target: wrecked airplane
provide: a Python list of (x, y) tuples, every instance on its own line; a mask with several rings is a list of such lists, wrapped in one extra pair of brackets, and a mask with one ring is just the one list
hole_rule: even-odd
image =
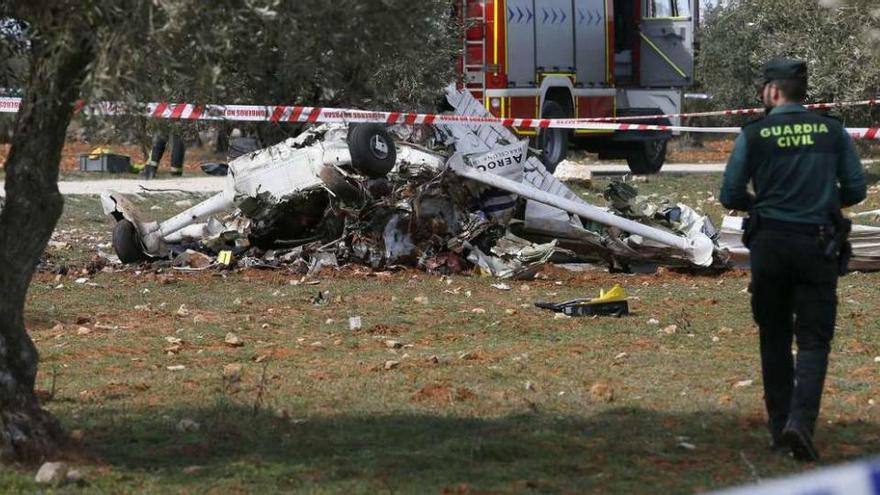
[[(231, 161), (224, 191), (163, 222), (148, 221), (124, 195), (108, 191), (101, 196), (104, 212), (114, 218), (113, 246), (122, 263), (171, 258), (191, 249), (213, 254), (231, 250), (241, 263), (262, 266), (298, 266), (306, 271), (343, 262), (361, 263), (377, 269), (398, 265), (418, 266), (433, 272), (454, 273), (473, 265), (484, 274), (507, 278), (528, 278), (549, 260), (602, 262), (615, 269), (654, 264), (700, 268), (727, 267), (727, 253), (716, 245), (719, 233), (708, 219), (684, 205), (667, 205), (648, 214), (626, 207), (636, 194), (622, 186), (608, 193), (611, 210), (592, 206), (548, 172), (526, 142), (504, 127), (481, 125), (384, 126), (372, 124), (320, 125), (296, 137)], [(447, 99), (457, 115), (489, 116), (485, 108), (467, 92), (448, 89)]]

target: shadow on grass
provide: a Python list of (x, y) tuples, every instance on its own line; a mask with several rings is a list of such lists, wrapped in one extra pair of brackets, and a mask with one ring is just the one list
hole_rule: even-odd
[[(227, 482), (254, 489), (263, 486), (278, 489), (304, 489), (336, 492), (369, 491), (437, 492), (445, 489), (502, 491), (647, 493), (690, 492), (732, 485), (804, 469), (786, 457), (768, 451), (762, 421), (714, 412), (678, 415), (625, 407), (592, 416), (558, 417), (539, 413), (480, 419), (422, 414), (377, 416), (345, 414), (313, 417), (299, 421), (252, 413), (251, 409), (225, 403), (195, 410), (122, 411), (102, 408), (88, 413), (91, 423), (86, 447), (117, 471), (159, 477), (165, 486), (211, 486), (223, 488)], [(819, 441), (829, 463), (847, 461), (877, 452), (878, 428), (874, 423), (823, 426)], [(198, 431), (179, 433), (175, 426), (182, 417), (200, 422)]]

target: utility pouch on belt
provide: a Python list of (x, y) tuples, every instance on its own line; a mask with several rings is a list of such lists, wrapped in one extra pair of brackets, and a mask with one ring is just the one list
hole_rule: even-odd
[(760, 221), (760, 217), (754, 210), (749, 216), (744, 219), (743, 224), (743, 228), (742, 243), (748, 248), (750, 248), (750, 244), (758, 230)]
[(842, 276), (848, 272), (848, 267), (850, 259), (852, 255), (852, 246), (848, 239), (852, 229), (852, 221), (844, 217), (842, 211), (838, 210), (831, 215), (833, 231), (826, 241), (823, 252), (825, 258), (830, 261), (836, 259), (838, 264), (838, 273)]

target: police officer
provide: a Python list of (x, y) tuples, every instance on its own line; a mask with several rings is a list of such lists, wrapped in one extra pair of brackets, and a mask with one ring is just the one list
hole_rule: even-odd
[[(864, 172), (851, 138), (838, 121), (806, 110), (802, 105), (807, 92), (807, 68), (805, 62), (776, 58), (762, 66), (761, 96), (768, 112), (765, 117), (745, 126), (736, 141), (724, 175), (719, 201), (727, 208), (751, 212), (744, 241), (751, 251), (751, 300), (753, 316), (759, 327), (762, 374), (769, 427), (774, 447), (790, 449), (796, 460), (815, 461), (819, 456), (812, 439), (819, 410), (835, 323), (837, 305), (838, 253), (828, 246), (839, 228), (840, 209), (857, 204), (867, 196)], [(798, 348), (796, 363), (792, 355), (793, 336)], [(754, 195), (746, 188), (751, 181)]]

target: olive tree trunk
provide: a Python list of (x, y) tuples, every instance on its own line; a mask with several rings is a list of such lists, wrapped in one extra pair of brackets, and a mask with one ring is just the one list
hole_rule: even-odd
[(26, 332), (23, 315), (27, 291), (40, 259), (63, 209), (63, 200), (57, 186), (60, 159), (66, 131), (87, 70), (96, 55), (91, 40), (72, 29), (59, 28), (49, 44), (38, 40), (33, 44), (25, 97), (15, 122), (11, 147), (6, 164), (5, 204), (0, 215), (0, 455), (6, 459), (39, 460), (59, 447), (65, 440), (59, 421), (41, 407), (34, 391), (39, 356), (35, 346)]

